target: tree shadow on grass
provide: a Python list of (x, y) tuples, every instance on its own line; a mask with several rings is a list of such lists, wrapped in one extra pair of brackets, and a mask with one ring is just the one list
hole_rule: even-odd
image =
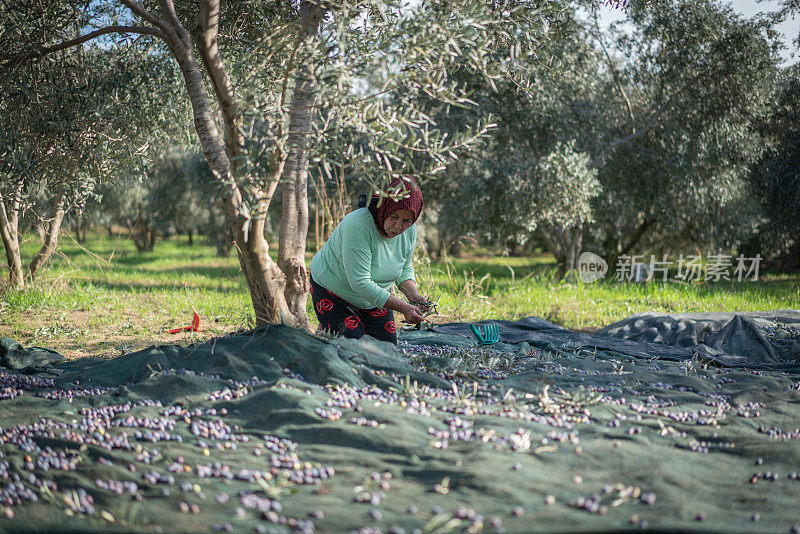
[[(622, 283), (610, 277), (592, 284), (593, 286), (601, 288), (611, 292), (628, 293), (638, 289), (641, 297), (647, 296), (648, 292), (654, 288), (667, 287), (682, 288), (687, 293), (693, 293), (698, 299), (709, 299), (723, 295), (727, 296), (734, 295), (761, 299), (767, 297), (772, 297), (784, 299), (790, 296), (800, 296), (800, 285), (796, 279), (764, 279), (753, 282), (745, 281), (728, 281), (710, 282), (702, 284), (685, 284), (671, 280), (667, 282), (657, 281), (639, 283), (627, 281)], [(800, 298), (797, 303), (800, 305)]]
[[(482, 262), (478, 260), (463, 261), (453, 262), (450, 267), (451, 271), (459, 275), (471, 273), (474, 277), (481, 277), (487, 274), (493, 278), (519, 279), (527, 276), (534, 275), (551, 276), (555, 270), (555, 264), (549, 263), (532, 263), (528, 265), (515, 266), (511, 267), (504, 264)], [(447, 270), (447, 265), (443, 262), (434, 262), (430, 265), (435, 269), (440, 270)]]
[[(161, 261), (166, 261), (171, 257), (173, 262), (176, 261), (173, 256), (162, 253), (150, 252), (148, 253), (142, 253), (128, 254), (121, 256), (114, 260), (114, 265), (132, 266), (139, 266)], [(184, 263), (194, 261), (208, 261), (209, 257), (203, 254), (185, 254), (181, 253), (180, 258), (180, 262)]]
[(762, 297), (766, 295), (773, 295), (777, 297), (784, 298), (791, 295), (797, 296), (800, 288), (797, 281), (774, 279), (767, 279), (754, 282), (723, 282), (708, 284), (697, 287), (698, 296), (710, 296), (721, 293), (732, 293)]
[[(81, 279), (94, 285), (109, 288), (115, 288), (128, 286), (144, 288), (183, 287), (185, 281), (189, 280), (191, 286), (200, 287), (230, 284), (244, 285), (245, 281), (243, 276), (239, 271), (238, 265), (226, 266), (213, 266), (200, 264), (154, 268), (145, 270), (132, 265), (116, 265), (112, 268), (84, 271), (84, 275)], [(131, 281), (108, 281), (107, 273), (113, 273), (116, 277)]]
[(171, 273), (177, 275), (183, 274), (207, 277), (211, 279), (218, 279), (224, 281), (240, 281), (244, 284), (244, 275), (239, 272), (238, 264), (233, 266), (223, 267), (197, 266), (199, 267), (192, 266), (170, 267), (159, 270), (159, 272), (166, 273)]
[[(124, 282), (111, 282), (100, 280), (91, 280), (92, 285), (98, 288), (126, 293), (136, 293), (152, 291), (177, 291), (185, 288), (181, 282), (170, 283)], [(199, 284), (196, 283), (187, 285), (191, 289), (201, 289), (206, 292), (212, 292), (222, 294), (236, 294), (241, 293), (244, 289), (244, 284), (240, 287), (222, 287), (221, 284)]]

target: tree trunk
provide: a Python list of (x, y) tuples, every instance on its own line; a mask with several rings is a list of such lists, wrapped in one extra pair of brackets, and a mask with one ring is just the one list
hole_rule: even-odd
[[(559, 280), (563, 278), (565, 271), (564, 266), (566, 262), (566, 258), (560, 245), (558, 238), (551, 237), (541, 224), (537, 226), (537, 231), (544, 242), (547, 248), (556, 259), (557, 267), (557, 271), (556, 275)], [(557, 231), (552, 229), (553, 233), (557, 233)]]
[(19, 213), (21, 202), (23, 182), (21, 180), (15, 187), (8, 201), (4, 199), (2, 194), (0, 194), (0, 236), (3, 242), (5, 250), (9, 272), (9, 284), (12, 289), (24, 289), (24, 279), (22, 265), (18, 231)]
[(577, 272), (579, 256), (580, 256), (582, 244), (583, 232), (582, 224), (578, 223), (576, 226), (567, 229), (565, 233), (568, 237), (567, 241), (568, 245), (568, 250), (566, 256), (566, 265), (565, 263), (566, 272)]
[(577, 269), (578, 260), (581, 252), (583, 233), (582, 224), (578, 223), (575, 227), (565, 228), (560, 226), (556, 226), (551, 229), (552, 236), (548, 234), (543, 225), (539, 225), (538, 230), (547, 247), (554, 256), (557, 262), (557, 276), (559, 280), (563, 279), (567, 274)]
[(89, 222), (84, 218), (78, 218), (78, 216), (75, 216), (72, 223), (73, 232), (78, 243), (84, 244), (87, 237)]
[(140, 204), (137, 208), (137, 217), (136, 221), (132, 226), (129, 222), (131, 237), (138, 252), (141, 253), (152, 251), (155, 242), (156, 230), (150, 227), (149, 220)]
[(65, 213), (64, 204), (65, 197), (64, 193), (60, 193), (56, 200), (52, 217), (46, 227), (44, 243), (41, 248), (30, 263), (28, 267), (28, 272), (29, 280), (33, 281), (41, 269), (51, 257), (57, 247), (59, 234)]
[(221, 235), (215, 235), (214, 240), (216, 248), (216, 253), (218, 257), (229, 257), (232, 245), (230, 235), (228, 231)]
[[(226, 217), (235, 242), (239, 259), (250, 293), (257, 326), (281, 321), (291, 326), (306, 326), (305, 309), (299, 318), (290, 313), (284, 296), (285, 276), (268, 254), (268, 244), (263, 234), (263, 217), (250, 218), (241, 192), (234, 179), (236, 175), (235, 163), (242, 152), (243, 140), (237, 125), (240, 118), (235, 93), (225, 70), (217, 44), (220, 0), (201, 0), (197, 46), (222, 114), (225, 131), (224, 141), (216, 125), (204, 78), (193, 52), (193, 44), (189, 34), (181, 25), (169, 1), (163, 0), (160, 4), (168, 22), (167, 41), (182, 73), (192, 108), (195, 127), (202, 150), (216, 178), (222, 186)], [(268, 188), (267, 194), (257, 199), (259, 203), (257, 215), (265, 215), (270, 200), (269, 191), (273, 192), (278, 182), (274, 179), (274, 185)]]
[(39, 240), (43, 245), (46, 241), (47, 237), (47, 229), (48, 225), (45, 221), (40, 221), (35, 224), (37, 235), (39, 236)]
[(12, 289), (23, 289), (24, 285), (24, 280), (19, 242), (17, 235), (9, 239), (7, 231), (2, 232), (3, 243), (5, 248), (7, 261), (9, 272), (9, 284)]
[(147, 238), (147, 251), (153, 251), (156, 239), (156, 233), (157, 235), (156, 229), (151, 227), (146, 234)]
[(649, 230), (658, 222), (656, 218), (646, 218), (630, 235), (627, 243), (623, 245), (621, 236), (617, 243), (617, 247), (613, 250), (604, 258), (608, 265), (612, 266), (616, 265), (617, 258), (621, 255), (629, 254), (633, 249), (641, 240), (647, 232)]
[[(306, 243), (309, 223), (308, 208), (308, 187), (307, 183), (309, 154), (309, 144), (308, 139), (312, 124), (316, 91), (308, 67), (304, 65), (298, 68), (295, 78), (295, 87), (291, 107), (288, 142), (289, 152), (282, 182), (281, 227), (279, 243), (279, 265), (286, 278), (285, 296), (290, 312), (297, 317), (305, 317), (305, 313), (309, 284), (305, 262)], [(302, 1), (300, 7), (300, 23), (305, 33), (302, 38), (307, 39), (316, 35), (325, 12), (316, 2)]]
[(781, 260), (779, 268), (780, 272), (784, 272), (784, 273), (797, 271), (800, 267), (800, 240), (796, 240)]
[(218, 199), (214, 199), (210, 207), (208, 219), (203, 233), (211, 238), (216, 248), (217, 256), (222, 257), (228, 257), (233, 243), (231, 232), (226, 220), (225, 216), (223, 203)]

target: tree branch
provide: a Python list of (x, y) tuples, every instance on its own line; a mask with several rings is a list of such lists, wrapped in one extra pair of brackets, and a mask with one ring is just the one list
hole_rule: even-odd
[(121, 0), (119, 1), (135, 14), (154, 25), (166, 34), (169, 33), (169, 28), (166, 22), (152, 14), (134, 0)]
[[(358, 104), (378, 97), (384, 94), (391, 92), (395, 88), (388, 88), (357, 99), (352, 99), (333, 105), (326, 104), (326, 109), (339, 108)], [(295, 108), (285, 108), (286, 113), (308, 109), (315, 109), (320, 106), (314, 105)]]
[(616, 67), (603, 41), (599, 26), (597, 11), (595, 10), (593, 14), (593, 20), (595, 28), (595, 37), (604, 53), (606, 59), (615, 81), (616, 86), (626, 104), (632, 133), (635, 133), (635, 120), (631, 103), (627, 94), (622, 85), (620, 77)]
[(557, 245), (553, 239), (548, 235), (546, 231), (540, 223), (536, 229), (547, 247), (554, 256), (558, 258), (558, 252)]
[(644, 136), (656, 126), (660, 117), (668, 106), (661, 104), (651, 118), (650, 121), (637, 131), (623, 138), (617, 140), (611, 143), (608, 150), (609, 152), (624, 144), (631, 142)]
[(157, 0), (162, 12), (168, 20), (168, 24), (174, 27), (180, 27), (182, 26), (177, 16), (175, 9), (173, 0)]
[(2, 193), (0, 193), (0, 236), (1, 234), (5, 243), (6, 240), (10, 240), (11, 236), (11, 223), (6, 210), (5, 201), (3, 197)]
[[(702, 72), (695, 76), (680, 88), (671, 94), (666, 102), (662, 102), (658, 107), (648, 123), (644, 125), (644, 127), (625, 137), (617, 140), (610, 144), (608, 151), (612, 151), (623, 144), (631, 142), (644, 136), (656, 126), (661, 115), (671, 106), (672, 102), (676, 97), (696, 83), (706, 75)], [(659, 92), (664, 91), (662, 86)]]
[(293, 49), (286, 67), (285, 73), (278, 105), (282, 107), (285, 100), (285, 95), (287, 90), (290, 74), (294, 68), (295, 64), (296, 54), (304, 37), (306, 36), (309, 26), (315, 18), (318, 12), (322, 7), (321, 5), (317, 4), (314, 11), (304, 22), (299, 32)]
[(621, 254), (628, 254), (641, 239), (650, 227), (654, 225), (657, 221), (655, 218), (646, 218), (630, 236), (628, 243), (622, 247)]
[(650, 120), (640, 129), (635, 131), (631, 134), (615, 141), (611, 143), (605, 151), (593, 161), (593, 166), (600, 167), (604, 162), (608, 155), (621, 145), (632, 142), (642, 137), (651, 131), (657, 124), (662, 114), (671, 107), (676, 97), (694, 85), (707, 74), (701, 71), (690, 79), (688, 82), (668, 96), (667, 100), (663, 102), (663, 94), (664, 90), (663, 79), (659, 85), (658, 96), (655, 100), (660, 102)]
[[(25, 183), (21, 180), (15, 185), (7, 202), (0, 192), (0, 231), (3, 231), (5, 239), (5, 231), (9, 232), (8, 237), (10, 239), (17, 235), (19, 219), (19, 214), (22, 197), (22, 191)], [(8, 207), (5, 205), (8, 201)], [(9, 214), (7, 210), (11, 210)]]
[(30, 280), (33, 281), (41, 269), (52, 256), (57, 246), (58, 242), (59, 232), (66, 212), (65, 203), (66, 196), (64, 192), (60, 192), (56, 198), (53, 210), (53, 216), (48, 223), (43, 245), (31, 261), (28, 267), (28, 275)]
[(103, 35), (114, 33), (120, 33), (124, 34), (131, 33), (151, 35), (158, 37), (165, 41), (167, 40), (166, 34), (159, 29), (147, 26), (133, 26), (115, 25), (98, 29), (87, 34), (50, 46), (39, 46), (30, 50), (3, 64), (3, 69), (18, 65), (23, 62), (35, 58), (39, 58), (49, 54), (55, 52), (79, 45)]
[(237, 124), (239, 117), (239, 107), (235, 91), (226, 71), (219, 49), (218, 38), (219, 34), (220, 0), (203, 0), (200, 4), (200, 8), (197, 33), (198, 50), (205, 69), (210, 78), (214, 92), (220, 105), (225, 131), (226, 144), (232, 161), (238, 161), (244, 145), (244, 138)]

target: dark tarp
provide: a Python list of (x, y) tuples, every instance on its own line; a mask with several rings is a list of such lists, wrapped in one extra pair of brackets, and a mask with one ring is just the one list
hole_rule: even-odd
[(64, 361), (64, 357), (58, 353), (49, 349), (38, 347), (33, 347), (25, 348), (17, 342), (8, 338), (4, 337), (0, 339), (0, 367), (5, 367), (11, 369), (29, 373), (41, 372), (45, 370), (54, 363)]
[(448, 324), (432, 330), (401, 332), (401, 348), (373, 340), (322, 339), (287, 327), (271, 327), (187, 347), (157, 346), (109, 360), (88, 359), (52, 364), (57, 376), (0, 369), (0, 512), (5, 514), (0, 530), (121, 531), (293, 531), (347, 532), (362, 529), (425, 531), (591, 532), (627, 529), (789, 532), (800, 520), (800, 382), (795, 361), (775, 348), (791, 329), (761, 329), (777, 358), (733, 353), (730, 342), (706, 345), (717, 352), (698, 351), (696, 346), (667, 345), (654, 337), (646, 342), (574, 333), (536, 318), (500, 323), (501, 342), (488, 348), (476, 348), (466, 324)]
[(601, 329), (597, 334), (645, 343), (654, 343), (685, 348), (726, 365), (739, 365), (753, 368), (796, 369), (800, 366), (800, 313), (796, 310), (780, 310), (772, 312), (696, 313), (668, 315), (649, 313), (635, 315)]
[[(500, 329), (500, 341), (513, 344), (526, 343), (539, 346), (567, 347), (616, 352), (639, 358), (682, 361), (698, 356), (725, 367), (744, 367), (756, 369), (800, 370), (800, 312), (793, 310), (782, 310), (777, 312), (685, 314), (668, 315), (647, 313), (635, 315), (597, 331), (594, 335), (577, 333), (535, 317), (530, 317), (517, 321), (496, 321)], [(474, 339), (467, 324), (447, 324), (437, 328), (437, 332), (462, 336), (469, 339)]]

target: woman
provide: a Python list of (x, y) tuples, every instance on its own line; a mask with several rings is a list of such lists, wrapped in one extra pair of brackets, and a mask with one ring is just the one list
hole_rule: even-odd
[[(385, 197), (381, 203), (377, 193), (372, 196), (368, 206), (360, 207), (344, 217), (323, 246), (310, 262), (312, 300), (321, 328), (331, 333), (350, 338), (359, 338), (367, 334), (377, 339), (397, 343), (393, 310), (403, 314), (406, 322), (414, 324), (423, 321), (423, 312), (414, 302), (424, 303), (425, 299), (419, 295), (412, 264), (417, 232), (416, 222), (422, 209), (423, 202), (421, 190), (413, 179), (404, 177), (394, 180), (386, 191), (397, 192), (403, 197), (396, 201)], [(395, 283), (410, 302), (406, 302), (390, 294), (391, 285)]]

